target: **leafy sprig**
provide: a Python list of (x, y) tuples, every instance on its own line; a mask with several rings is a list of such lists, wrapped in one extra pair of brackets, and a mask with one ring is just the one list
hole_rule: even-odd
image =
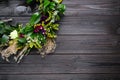
[[(0, 50), (2, 51), (0, 52), (4, 60), (5, 58), (6, 62), (10, 56), (12, 55), (16, 56), (14, 58), (17, 62), (21, 62), (20, 61), (24, 55), (28, 54), (31, 49), (33, 48), (37, 48), (39, 50), (40, 54), (44, 55), (48, 53), (52, 52), (53, 47), (55, 47), (54, 38), (57, 38), (56, 31), (59, 30), (59, 24), (57, 23), (60, 19), (60, 16), (64, 14), (65, 8), (66, 8), (64, 4), (61, 4), (62, 0), (27, 0), (25, 1), (29, 4), (36, 3), (35, 5), (39, 6), (38, 7), (38, 11), (34, 13), (31, 17), (29, 22), (24, 26), (21, 24), (17, 24), (17, 25), (13, 27), (12, 25), (7, 24), (3, 22), (0, 22), (0, 47), (3, 48), (6, 46), (8, 46), (8, 48)], [(45, 50), (47, 49), (51, 49), (49, 51)], [(50, 47), (53, 46), (52, 48)]]

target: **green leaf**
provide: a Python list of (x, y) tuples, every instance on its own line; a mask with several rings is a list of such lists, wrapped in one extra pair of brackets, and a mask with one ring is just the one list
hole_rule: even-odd
[(43, 6), (44, 4), (44, 10), (50, 3), (50, 1), (49, 0), (45, 0)]
[(41, 13), (37, 12), (33, 14), (31, 18), (29, 23), (30, 23), (31, 26), (33, 26), (33, 25), (38, 23), (40, 20), (41, 15), (39, 14)]
[(26, 26), (24, 32), (25, 34), (33, 31), (34, 28), (30, 26)]
[(49, 7), (51, 10), (55, 10), (55, 7), (53, 6), (49, 6)]
[(59, 25), (60, 24), (53, 24), (52, 27), (54, 30), (59, 30), (59, 27), (58, 29)]
[(65, 11), (66, 7), (64, 4), (59, 4), (57, 8), (58, 8), (59, 12), (62, 13)]
[(39, 43), (42, 42), (40, 43), (45, 43), (46, 41), (45, 40), (45, 36), (41, 35), (43, 34), (38, 34), (37, 36)]
[(20, 33), (27, 34), (33, 32), (34, 28), (34, 27), (28, 24), (27, 25), (23, 27), (20, 29)]
[(55, 20), (58, 21), (60, 20), (60, 16), (58, 15), (56, 15)]
[(33, 42), (30, 42), (29, 45), (30, 48), (33, 48), (34, 44)]
[(1, 43), (3, 43), (3, 44), (7, 42), (8, 42), (9, 38), (10, 37), (4, 34), (1, 39)]
[(5, 32), (5, 24), (4, 23), (2, 24), (1, 22), (0, 27), (0, 34), (4, 34)]
[(55, 3), (54, 2), (50, 2), (50, 6), (48, 7), (52, 10), (55, 10)]
[(18, 42), (19, 41), (21, 43), (26, 43), (26, 41), (27, 43), (26, 38), (19, 38)]
[(38, 48), (42, 48), (42, 47), (39, 42), (36, 41), (35, 43), (37, 47)]
[(6, 31), (6, 32), (10, 32), (14, 29), (16, 28), (9, 26), (11, 25), (5, 25), (5, 27), (4, 27)]
[(0, 25), (4, 23), (3, 21), (0, 21)]
[(26, 1), (28, 4), (32, 2), (34, 0), (28, 0)]
[(37, 35), (36, 33), (33, 33), (29, 36), (34, 39)]
[(50, 6), (54, 6), (55, 8), (55, 3), (54, 2), (50, 2)]

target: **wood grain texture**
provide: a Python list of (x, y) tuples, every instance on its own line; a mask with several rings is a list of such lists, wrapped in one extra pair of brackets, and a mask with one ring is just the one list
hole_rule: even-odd
[[(72, 35), (87, 34), (111, 34), (115, 33), (115, 31), (118, 27), (120, 22), (119, 18), (120, 16), (96, 16), (88, 15), (86, 16), (82, 15), (74, 17), (68, 17), (66, 14), (62, 20), (61, 20), (60, 24), (61, 24), (59, 33), (57, 34), (65, 34)], [(0, 17), (2, 19), (13, 18), (13, 24), (19, 23), (23, 23), (24, 24), (28, 22), (30, 17), (23, 17), (25, 16), (19, 17), (19, 16), (17, 17)], [(114, 19), (114, 23), (113, 21)]]
[[(63, 54), (64, 55), (75, 54), (73, 55), (77, 54), (81, 55), (82, 53), (82, 55), (91, 54), (101, 55), (108, 54), (108, 55), (111, 54), (116, 54), (120, 53), (120, 45), (118, 44), (120, 40), (120, 37), (115, 35), (78, 35), (80, 36), (75, 35), (77, 36), (73, 35), (74, 36), (68, 35), (62, 35), (58, 36), (58, 37), (56, 41), (57, 43), (57, 47), (54, 54), (55, 55)], [(33, 53), (32, 51), (31, 54), (34, 54), (35, 51), (37, 54), (37, 51), (33, 49)]]
[(35, 75), (4, 75), (0, 76), (0, 80), (17, 80), (15, 79), (20, 80), (119, 80), (120, 79), (120, 75), (119, 77), (120, 74), (41, 74), (42, 75), (37, 74)]
[(26, 57), (25, 57), (22, 63), (20, 64), (8, 64), (6, 63), (0, 64), (0, 74), (42, 74), (40, 73), (44, 74), (57, 73), (57, 74), (59, 73), (63, 74), (61, 73), (78, 73), (76, 74), (85, 73), (83, 74), (88, 73), (120, 73), (120, 55), (98, 55), (100, 56), (92, 55), (50, 55), (47, 57), (43, 59), (39, 56), (35, 55), (31, 55)]
[[(55, 53), (48, 55), (44, 58), (41, 58), (38, 54), (38, 53), (34, 48), (30, 54), (32, 55), (30, 55), (25, 57), (20, 64), (17, 64), (13, 62), (9, 63), (8, 63), (4, 61), (0, 58), (0, 80), (17, 80), (15, 79), (22, 80), (120, 80), (120, 35), (116, 34), (117, 28), (119, 27), (120, 23), (120, 0), (68, 0), (64, 0), (63, 4), (66, 4), (67, 8), (67, 9), (64, 16), (60, 22), (60, 30), (58, 33), (58, 38), (56, 39), (57, 45), (57, 47)], [(12, 18), (14, 19), (12, 23), (12, 24), (21, 23), (25, 24), (30, 18), (30, 14), (31, 16), (32, 12), (20, 14), (15, 13), (15, 8), (20, 4), (21, 4), (26, 0), (2, 0), (4, 1), (0, 1), (0, 19)]]
[[(62, 3), (66, 4), (67, 8), (66, 15), (72, 16), (73, 15), (119, 15), (119, 12), (120, 4), (119, 0), (113, 0), (115, 1), (109, 0), (100, 0), (102, 1), (98, 0), (91, 0), (93, 1), (86, 0), (82, 1), (84, 0), (73, 0), (75, 1), (70, 0), (66, 0)], [(5, 1), (3, 2), (1, 2), (1, 6), (0, 11), (1, 9), (0, 14), (3, 15), (16, 15), (14, 11), (14, 9), (17, 5), (21, 4), (24, 0), (20, 1), (20, 0), (15, 1), (17, 0), (11, 0), (5, 3)]]

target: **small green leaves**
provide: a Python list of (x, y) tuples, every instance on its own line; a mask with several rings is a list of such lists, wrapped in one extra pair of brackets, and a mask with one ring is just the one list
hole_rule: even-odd
[(43, 4), (44, 6), (44, 10), (50, 3), (50, 1), (49, 0), (45, 0)]
[(27, 25), (23, 27), (22, 27), (19, 32), (24, 34), (28, 34), (33, 32), (34, 28), (34, 27), (29, 26), (31, 25)]
[(55, 9), (56, 4), (54, 2), (50, 2), (49, 8), (52, 10), (56, 10)]
[(53, 24), (52, 26), (54, 30), (59, 30), (59, 27), (58, 29), (59, 25), (60, 24)]
[(67, 7), (63, 4), (59, 4), (57, 8), (58, 9), (60, 13), (64, 14), (64, 12), (66, 8)]
[(0, 25), (0, 35), (7, 34), (5, 35), (9, 35), (11, 31), (12, 31), (17, 27), (11, 27), (13, 26), (3, 23), (1, 24)]
[[(30, 20), (26, 25), (18, 24), (14, 25), (16, 26), (8, 25), (10, 24), (5, 22), (0, 21), (0, 48), (8, 47), (3, 51), (8, 54), (6, 58), (7, 58), (13, 54), (16, 56), (15, 59), (15, 60), (19, 62), (22, 58), (25, 55), (33, 48), (37, 48), (42, 55), (44, 54), (40, 52), (42, 51), (41, 50), (45, 52), (45, 54), (47, 54), (53, 51), (55, 47), (55, 42), (52, 41), (57, 37), (56, 31), (59, 30), (59, 26), (58, 21), (60, 20), (60, 16), (64, 14), (65, 8), (66, 8), (64, 4), (62, 4), (60, 3), (64, 0), (25, 0), (27, 4), (31, 6), (34, 5), (34, 8), (37, 9), (35, 13), (31, 16)], [(5, 51), (5, 50), (9, 50), (7, 51)], [(50, 47), (51, 49), (48, 48)]]
[(49, 34), (48, 32), (47, 37), (52, 38), (56, 38), (58, 36), (53, 32), (50, 33)]
[(33, 25), (38, 23), (40, 20), (41, 16), (39, 12), (37, 12), (33, 14), (30, 20), (30, 22), (29, 22), (32, 27)]

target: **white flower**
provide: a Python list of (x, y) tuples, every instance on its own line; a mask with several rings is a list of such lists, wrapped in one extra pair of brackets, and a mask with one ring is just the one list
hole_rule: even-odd
[(18, 37), (18, 34), (16, 30), (15, 30), (11, 32), (9, 36), (10, 36), (11, 39), (14, 39)]

